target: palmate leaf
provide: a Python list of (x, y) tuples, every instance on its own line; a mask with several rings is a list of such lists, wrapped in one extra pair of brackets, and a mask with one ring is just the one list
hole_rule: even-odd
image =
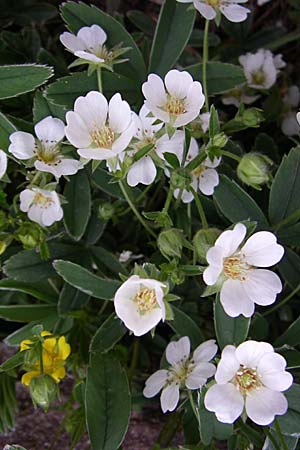
[(8, 149), (9, 143), (10, 145), (9, 137), (13, 132), (17, 131), (17, 129), (13, 123), (2, 113), (0, 111), (0, 149), (4, 150), (4, 151)]
[(27, 64), (25, 65), (20, 65), (0, 66), (0, 99), (5, 99), (15, 97), (28, 92), (32, 91), (46, 82), (53, 74), (53, 69), (44, 65)]

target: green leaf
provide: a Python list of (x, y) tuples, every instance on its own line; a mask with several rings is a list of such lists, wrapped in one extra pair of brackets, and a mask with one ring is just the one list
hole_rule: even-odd
[(227, 176), (221, 175), (219, 184), (214, 191), (214, 199), (218, 207), (224, 216), (233, 223), (246, 220), (256, 221), (259, 229), (263, 229), (268, 228), (267, 220), (262, 211), (256, 203), (247, 192), (242, 189), (235, 181), (231, 181)]
[(150, 55), (149, 72), (163, 76), (174, 66), (187, 44), (193, 29), (195, 19), (196, 11), (188, 8), (188, 5), (179, 3), (172, 0), (165, 0), (160, 12), (160, 14), (153, 41)]
[(32, 328), (36, 325), (43, 325), (44, 330), (52, 331), (58, 319), (58, 317), (56, 313), (42, 319), (38, 321), (33, 321), (29, 323), (15, 331), (5, 338), (4, 342), (8, 345), (12, 346), (19, 345), (22, 340), (32, 337)]
[(277, 347), (284, 345), (294, 346), (299, 344), (300, 342), (300, 317), (297, 318), (288, 328), (283, 334), (276, 339), (274, 345)]
[(4, 262), (3, 272), (9, 277), (19, 281), (29, 282), (36, 282), (55, 276), (56, 272), (52, 266), (53, 259), (65, 258), (69, 260), (81, 260), (84, 254), (82, 249), (74, 246), (57, 242), (54, 244), (48, 244), (50, 255), (50, 260), (45, 260), (41, 259), (40, 254), (35, 251), (37, 250), (28, 250), (22, 251), (14, 255)]
[(222, 350), (226, 345), (238, 345), (247, 339), (248, 333), (251, 319), (241, 315), (235, 318), (231, 317), (226, 314), (220, 301), (220, 297), (221, 296), (217, 295), (214, 307), (214, 318), (216, 334), (218, 343)]
[(10, 143), (9, 137), (13, 132), (17, 131), (17, 129), (13, 123), (2, 113), (0, 111), (0, 148), (5, 151), (7, 150)]
[(297, 253), (290, 249), (286, 247), (285, 252), (283, 259), (280, 262), (278, 266), (280, 273), (284, 279), (293, 290), (299, 285), (300, 281), (300, 258)]
[(56, 306), (44, 305), (20, 305), (4, 306), (0, 305), (0, 317), (12, 321), (20, 322), (24, 322), (37, 321), (43, 319), (56, 312)]
[(76, 289), (69, 284), (65, 283), (60, 293), (58, 304), (57, 306), (59, 315), (63, 316), (73, 311), (79, 310), (85, 307), (89, 301), (90, 297), (86, 294)]
[[(238, 66), (231, 64), (219, 62), (207, 62), (207, 87), (209, 95), (213, 95), (223, 93), (229, 91), (237, 86), (246, 82), (243, 70), (240, 66)], [(195, 81), (196, 80), (203, 82), (202, 77), (202, 63), (198, 63), (187, 67), (183, 70), (187, 70), (193, 77)]]
[(100, 326), (92, 339), (90, 346), (90, 353), (105, 353), (111, 350), (118, 341), (126, 334), (127, 330), (121, 321), (113, 313), (106, 319), (104, 323)]
[(119, 199), (124, 199), (124, 197), (117, 183), (111, 183), (112, 179), (112, 178), (107, 171), (101, 168), (97, 168), (97, 170), (93, 173), (92, 177), (92, 181), (96, 186), (98, 188), (102, 191), (114, 197), (121, 198)]
[(12, 65), (0, 66), (0, 99), (5, 99), (13, 97), (32, 91), (46, 82), (53, 74), (52, 68), (43, 65), (27, 64), (25, 65)]
[(0, 367), (0, 371), (9, 371), (23, 364), (24, 358), (24, 353), (22, 352), (18, 352), (8, 359), (3, 363), (2, 363)]
[(148, 15), (138, 10), (131, 10), (126, 14), (129, 20), (139, 29), (149, 36), (153, 36), (155, 31), (156, 22)]
[[(298, 441), (298, 437), (289, 436), (285, 435), (284, 438), (287, 449), (288, 450), (296, 450)], [(269, 438), (270, 437), (267, 437), (263, 446), (263, 450), (277, 450), (278, 448), (279, 447), (275, 447)], [(280, 448), (280, 444), (277, 432), (274, 430), (270, 430), (270, 432)]]
[(30, 295), (38, 299), (46, 302), (55, 303), (57, 302), (57, 298), (49, 293), (44, 292), (36, 287), (29, 283), (21, 282), (10, 279), (5, 278), (0, 280), (0, 290), (22, 292)]
[(67, 204), (63, 205), (64, 215), (64, 222), (67, 232), (74, 240), (79, 241), (83, 236), (89, 220), (91, 212), (91, 196), (89, 179), (84, 169), (82, 169), (77, 174), (70, 177), (70, 181), (67, 183), (64, 191), (64, 195), (67, 201)]
[[(47, 87), (45, 95), (50, 104), (61, 105), (68, 109), (72, 109), (75, 101), (80, 95), (85, 95), (92, 90), (98, 90), (97, 78), (95, 73), (90, 76), (87, 75), (87, 72), (79, 72), (59, 79)], [(107, 72), (103, 72), (102, 77), (103, 91), (106, 97), (109, 98), (116, 92), (121, 92), (124, 99), (128, 100), (131, 103), (136, 103), (141, 102), (141, 94), (135, 81), (132, 80), (125, 76), (114, 73)]]
[[(295, 383), (294, 383), (290, 389), (284, 393), (288, 401), (289, 408), (286, 414), (282, 416), (277, 416), (277, 420), (280, 426), (281, 430), (283, 434), (290, 435), (294, 437), (300, 437), (300, 405), (299, 401), (300, 395), (300, 385)], [(274, 425), (271, 426), (274, 428)]]
[(109, 354), (98, 354), (92, 354), (90, 364), (87, 375), (85, 400), (87, 425), (90, 440), (93, 448), (101, 450), (117, 450), (122, 442), (128, 427), (130, 415), (130, 395), (128, 382), (126, 374), (124, 370), (116, 359)]
[(102, 247), (95, 247), (97, 246), (91, 248), (93, 256), (94, 254), (96, 264), (101, 271), (103, 265), (113, 273), (117, 275), (121, 273), (126, 275), (128, 273), (124, 266), (123, 266), (115, 256), (115, 255)]
[(299, 247), (300, 245), (300, 222), (298, 223), (287, 227), (281, 228), (279, 228), (276, 234), (281, 242), (286, 245), (295, 246)]
[(79, 29), (85, 26), (89, 26), (96, 24), (100, 26), (106, 31), (108, 38), (106, 44), (109, 49), (121, 43), (123, 47), (130, 47), (130, 49), (124, 56), (130, 60), (125, 63), (116, 66), (116, 71), (136, 81), (144, 81), (146, 74), (146, 67), (141, 53), (132, 37), (122, 25), (122, 24), (111, 16), (103, 12), (94, 6), (89, 6), (83, 3), (76, 3), (71, 1), (62, 4), (61, 9), (62, 18), (67, 23), (68, 27), (73, 33), (77, 33)]
[(299, 194), (300, 190), (300, 146), (295, 148), (294, 148), (289, 152), (288, 156), (284, 156), (273, 181), (270, 193), (269, 211), (270, 223), (277, 224), (289, 216), (297, 210), (300, 209), (300, 198)]
[(67, 110), (63, 105), (57, 105), (53, 102), (48, 101), (41, 91), (37, 91), (35, 94), (33, 108), (33, 115), (34, 123), (36, 123), (48, 116), (53, 116), (58, 118), (64, 121)]
[(58, 274), (69, 284), (83, 292), (95, 298), (106, 300), (111, 300), (114, 296), (116, 290), (120, 287), (121, 283), (117, 280), (105, 279), (100, 278), (81, 266), (68, 261), (60, 260), (55, 260), (53, 265)]
[(190, 339), (192, 347), (195, 348), (205, 339), (199, 327), (192, 318), (178, 308), (172, 305), (172, 309), (174, 314), (174, 319), (168, 322), (168, 324), (172, 329), (179, 337), (188, 336)]

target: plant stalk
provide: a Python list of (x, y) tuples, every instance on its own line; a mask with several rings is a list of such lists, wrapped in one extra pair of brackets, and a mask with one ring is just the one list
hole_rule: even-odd
[(204, 32), (203, 47), (202, 68), (202, 77), (203, 87), (205, 98), (205, 108), (206, 112), (209, 112), (209, 103), (207, 85), (207, 72), (208, 52), (208, 40), (209, 22), (211, 22), (207, 19), (206, 18)]

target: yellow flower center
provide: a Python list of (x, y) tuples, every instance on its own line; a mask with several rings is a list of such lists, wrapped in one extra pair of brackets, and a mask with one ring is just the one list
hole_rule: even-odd
[(205, 165), (202, 164), (192, 171), (192, 175), (198, 178), (203, 174), (201, 173), (204, 173), (206, 169)]
[(251, 268), (243, 259), (241, 256), (237, 255), (233, 255), (233, 256), (225, 258), (223, 262), (223, 270), (226, 277), (237, 280), (244, 281), (247, 279), (248, 272)]
[(36, 141), (35, 147), (35, 151), (37, 159), (47, 164), (56, 164), (60, 161), (59, 156), (60, 158), (60, 147), (58, 143), (56, 141), (52, 140), (53, 141), (46, 140), (42, 140), (40, 141)]
[(97, 147), (106, 148), (111, 148), (115, 138), (114, 133), (108, 126), (103, 126), (102, 128), (98, 129), (97, 128), (92, 131), (91, 136), (93, 140)]
[(33, 202), (33, 204), (37, 205), (42, 208), (46, 208), (50, 206), (53, 202), (52, 198), (45, 195), (39, 192), (37, 192), (34, 197)]
[(255, 72), (252, 72), (251, 75), (252, 79), (252, 83), (258, 85), (263, 85), (265, 83), (266, 79), (266, 77), (264, 71), (261, 69), (260, 69)]
[(243, 395), (246, 394), (254, 389), (256, 389), (261, 386), (262, 386), (262, 384), (255, 369), (245, 367), (245, 366), (241, 365), (233, 380), (236, 385), (238, 389)]
[(135, 296), (133, 301), (137, 303), (138, 310), (141, 315), (151, 312), (154, 308), (158, 307), (158, 306), (155, 289), (143, 288)]
[(179, 99), (173, 96), (169, 96), (169, 98), (167, 103), (165, 106), (166, 111), (170, 113), (171, 115), (175, 115), (176, 116), (182, 114), (186, 112), (185, 103), (183, 99)]
[(215, 8), (219, 7), (221, 3), (221, 0), (206, 0), (206, 3), (211, 6)]

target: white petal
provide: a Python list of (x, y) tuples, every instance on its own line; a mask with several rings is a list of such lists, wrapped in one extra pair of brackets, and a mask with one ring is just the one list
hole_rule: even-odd
[(220, 9), (221, 11), (228, 20), (235, 23), (241, 22), (247, 19), (247, 14), (251, 12), (250, 10), (244, 7), (235, 4), (233, 5), (225, 6), (221, 6)]
[(224, 248), (215, 246), (209, 249), (206, 255), (206, 258), (209, 264), (209, 265), (205, 270), (203, 274), (203, 278), (204, 282), (208, 285), (214, 285), (217, 281), (223, 269)]
[(189, 389), (199, 389), (206, 383), (208, 378), (212, 377), (215, 373), (216, 369), (214, 365), (210, 363), (206, 362), (204, 362), (197, 365), (188, 376), (185, 382), (186, 387)]
[(34, 164), (35, 168), (40, 171), (45, 172), (47, 172), (53, 174), (56, 178), (60, 178), (62, 176), (68, 175), (72, 175), (78, 172), (78, 170), (83, 167), (82, 166), (80, 162), (74, 159), (66, 159), (62, 158), (58, 163), (54, 164), (47, 164), (42, 161), (36, 160)]
[(43, 227), (44, 226), (50, 226), (56, 221), (60, 221), (63, 217), (63, 211), (61, 207), (56, 208), (52, 207), (49, 207), (44, 210), (42, 210), (41, 218)]
[(299, 135), (300, 133), (300, 127), (298, 121), (297, 121), (295, 112), (288, 112), (285, 116), (283, 120), (281, 125), (281, 129), (284, 134), (288, 136)]
[(84, 51), (79, 50), (74, 53), (75, 55), (76, 56), (87, 61), (93, 62), (96, 63), (102, 63), (105, 61), (104, 59), (97, 56), (91, 53)]
[(266, 354), (273, 353), (274, 350), (271, 344), (263, 342), (259, 342), (251, 340), (247, 340), (249, 341), (244, 342), (237, 347), (236, 352), (236, 357), (240, 364), (250, 368), (256, 368), (261, 360)]
[(181, 338), (177, 341), (174, 341), (169, 343), (166, 349), (166, 358), (169, 363), (173, 366), (182, 361), (183, 362), (187, 360), (189, 356), (190, 352), (190, 342), (189, 338), (186, 336)]
[(92, 159), (101, 161), (103, 160), (107, 160), (115, 157), (116, 155), (112, 150), (103, 148), (94, 148), (90, 147), (92, 148), (78, 148), (77, 153), (82, 157), (88, 159)]
[(205, 19), (210, 20), (214, 19), (216, 16), (216, 12), (213, 7), (202, 2), (202, 0), (194, 0), (194, 6)]
[(91, 26), (82, 27), (77, 34), (78, 37), (85, 43), (86, 49), (90, 50), (92, 52), (96, 52), (100, 49), (107, 39), (107, 36), (104, 30), (98, 25), (95, 24)]
[(231, 256), (237, 250), (244, 239), (246, 235), (247, 229), (245, 225), (241, 223), (237, 223), (232, 230), (226, 230), (216, 239), (215, 246), (223, 247), (224, 251), (224, 257)]
[(68, 111), (66, 115), (66, 119), (67, 125), (65, 129), (65, 133), (67, 138), (72, 145), (77, 148), (83, 147), (87, 147), (92, 144), (92, 139), (90, 135), (89, 131), (86, 125), (78, 113), (72, 111)]
[(162, 390), (161, 399), (161, 406), (164, 413), (168, 411), (172, 411), (175, 410), (179, 400), (179, 387), (176, 383), (172, 383)]
[(254, 312), (254, 303), (250, 297), (247, 291), (246, 286), (246, 282), (241, 281), (232, 279), (227, 279), (224, 283), (221, 290), (220, 296), (220, 300), (223, 307), (227, 315), (231, 317), (236, 317), (241, 314), (247, 317), (251, 317)]
[(151, 398), (153, 397), (163, 388), (167, 381), (168, 375), (168, 371), (166, 370), (158, 370), (158, 371), (151, 375), (146, 381), (145, 387), (143, 391), (143, 395), (147, 398)]
[(275, 302), (277, 294), (282, 291), (282, 284), (280, 278), (274, 273), (268, 270), (261, 269), (248, 270), (248, 278), (245, 282), (245, 288), (247, 291), (249, 298), (255, 303), (264, 306), (272, 304)]
[(215, 378), (218, 384), (224, 384), (232, 380), (239, 368), (240, 364), (236, 357), (235, 352), (236, 354), (236, 348), (232, 345), (227, 345), (222, 352), (221, 359), (217, 367), (217, 372), (216, 370)]
[(242, 396), (234, 385), (230, 383), (226, 384), (221, 385), (217, 384), (209, 388), (205, 396), (204, 401), (205, 407), (210, 411), (215, 413), (217, 418), (220, 422), (227, 423), (233, 423), (242, 413), (244, 406), (244, 401)]
[(90, 131), (97, 129), (101, 129), (104, 125), (106, 121), (108, 109), (108, 104), (106, 99), (103, 94), (97, 91), (90, 91), (86, 96), (82, 96), (77, 98), (74, 105), (74, 111), (79, 114), (87, 129)]
[(132, 119), (131, 110), (129, 105), (126, 101), (122, 100), (121, 95), (117, 92), (111, 99), (109, 103), (109, 128), (116, 133), (121, 133), (125, 131), (128, 127)]
[(157, 171), (156, 172), (156, 167), (150, 156), (145, 156), (147, 157), (142, 158), (131, 166), (127, 174), (127, 181), (130, 186), (135, 186), (140, 183), (146, 185), (150, 185), (155, 179)]
[(285, 391), (292, 385), (293, 381), (293, 376), (289, 372), (285, 371), (286, 365), (286, 361), (284, 357), (276, 353), (268, 353), (261, 358), (258, 364), (257, 371), (260, 378), (264, 385), (268, 388), (277, 391)]
[(83, 50), (85, 46), (83, 41), (76, 36), (75, 37), (72, 33), (66, 32), (65, 32), (60, 35), (60, 38), (59, 38), (61, 42), (67, 49), (73, 53), (74, 53), (79, 50)]
[(183, 99), (187, 96), (188, 90), (193, 82), (193, 78), (189, 73), (185, 71), (181, 71), (174, 69), (168, 72), (165, 77), (165, 84), (168, 91), (170, 95), (175, 97), (179, 99)]
[(285, 397), (282, 393), (271, 390), (263, 387), (250, 393), (246, 398), (246, 411), (249, 418), (254, 422), (259, 425), (264, 426), (268, 425), (274, 421), (275, 415), (281, 415), (285, 414), (288, 408), (288, 403)]
[(35, 196), (35, 192), (29, 189), (26, 189), (20, 193), (20, 210), (27, 213), (32, 203)]
[(278, 263), (281, 259), (284, 253), (284, 249), (281, 245), (277, 244), (277, 240), (275, 235), (273, 233), (265, 231), (261, 231), (252, 235), (247, 241), (243, 247), (241, 251), (245, 258), (247, 263), (254, 266), (263, 267), (268, 267)]
[(34, 204), (29, 208), (28, 213), (28, 217), (30, 220), (35, 222), (41, 225), (42, 226), (44, 226), (42, 219), (42, 215), (43, 211), (38, 205), (34, 205)]
[(197, 364), (201, 362), (207, 362), (209, 361), (216, 355), (218, 348), (214, 339), (211, 339), (199, 345), (195, 350), (193, 354), (193, 359)]
[(219, 183), (219, 176), (217, 171), (213, 169), (207, 169), (200, 175), (199, 182), (199, 188), (202, 193), (206, 195), (211, 195), (214, 193), (214, 189)]
[(7, 157), (6, 153), (2, 150), (0, 150), (0, 180), (3, 177), (6, 172), (7, 168)]
[[(163, 81), (158, 75), (154, 74), (149, 74), (147, 82), (143, 83), (142, 87), (142, 91), (146, 99), (151, 104), (158, 106), (164, 106), (167, 102), (167, 98)], [(146, 105), (151, 112), (153, 110)]]
[(59, 119), (48, 116), (39, 122), (34, 126), (35, 133), (39, 140), (48, 143), (55, 143), (61, 141), (65, 135), (64, 130), (65, 126), (63, 121)]
[(112, 146), (112, 150), (115, 154), (116, 155), (120, 153), (128, 147), (132, 139), (135, 129), (134, 122), (131, 122), (131, 123), (127, 129), (121, 133), (119, 137), (113, 142)]
[(11, 143), (8, 149), (9, 152), (13, 154), (17, 158), (23, 160), (29, 159), (34, 156), (35, 148), (35, 140), (33, 136), (29, 133), (20, 131), (18, 131), (11, 134), (9, 138)]

